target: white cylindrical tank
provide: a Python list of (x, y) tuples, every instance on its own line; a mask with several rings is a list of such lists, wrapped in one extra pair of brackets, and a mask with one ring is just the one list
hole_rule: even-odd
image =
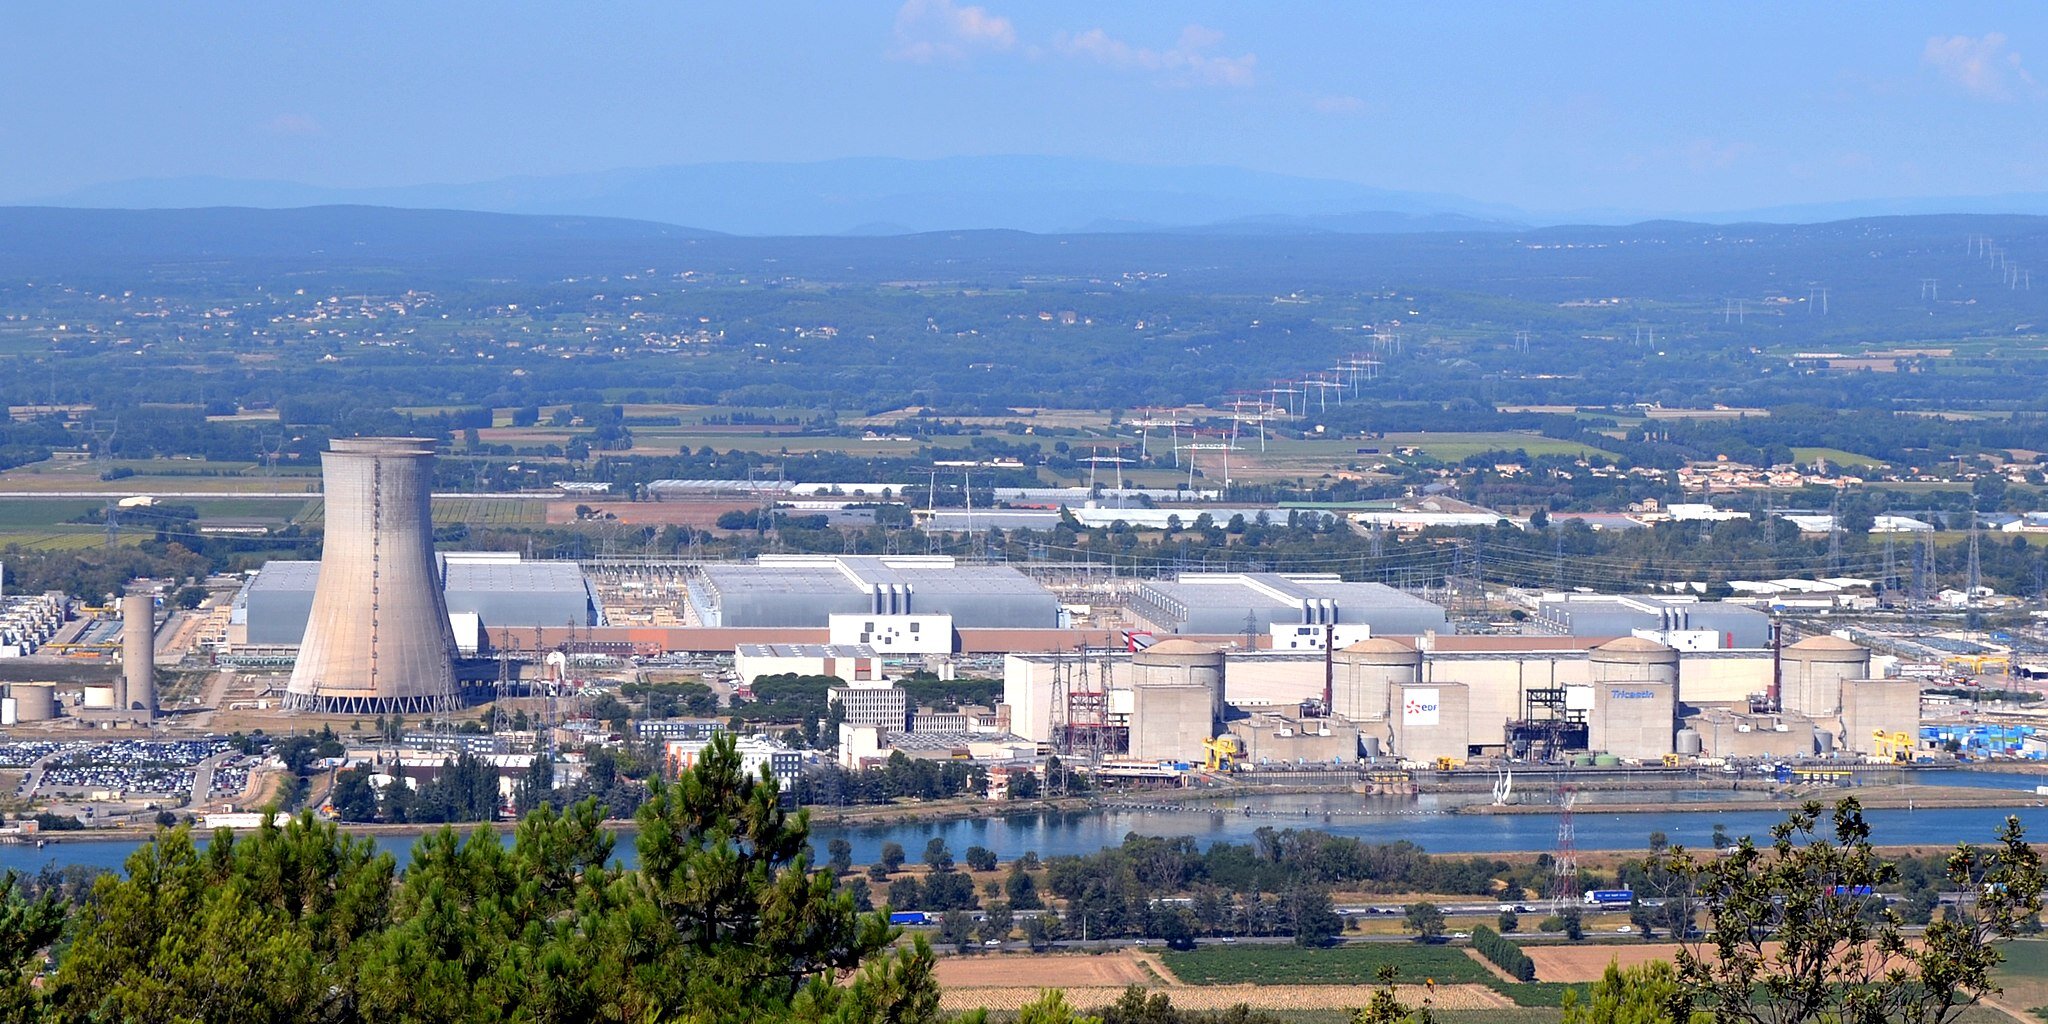
[(448, 711), (460, 707), (461, 695), (454, 672), (456, 648), (434, 555), (431, 513), (433, 441), (419, 438), (335, 439), (323, 457), (325, 532), (320, 574), (307, 627), (286, 695), (288, 708), (354, 714)]
[(82, 706), (88, 710), (111, 710), (116, 707), (118, 686), (114, 684), (88, 684), (83, 689)]
[(14, 697), (0, 698), (0, 726), (12, 726), (18, 724), (18, 706)]
[(1780, 701), (1784, 709), (1813, 717), (1826, 717), (1842, 712), (1844, 686), (1849, 680), (1864, 679), (1870, 676), (1870, 650), (1851, 641), (1830, 635), (1819, 635), (1802, 640), (1783, 649), (1780, 656)]
[(1691, 727), (1677, 731), (1675, 739), (1675, 752), (1681, 755), (1690, 756), (1697, 756), (1702, 753), (1703, 745), (1703, 739), (1701, 733)]
[(1222, 714), (1224, 683), (1224, 654), (1220, 649), (1190, 640), (1176, 638), (1160, 642), (1133, 655), (1131, 677), (1130, 756), (1146, 760), (1189, 760), (1203, 757), (1203, 744), (1214, 736)]
[(56, 688), (53, 684), (41, 683), (12, 683), (8, 688), (9, 697), (15, 701), (17, 721), (22, 722), (47, 721), (55, 718), (57, 714)]
[(1676, 684), (1678, 677), (1678, 652), (1672, 647), (1650, 640), (1632, 636), (1615, 639), (1592, 649), (1589, 654), (1591, 680), (1595, 683), (1614, 681), (1644, 681)]
[(1332, 715), (1352, 721), (1384, 720), (1391, 709), (1391, 695), (1395, 686), (1419, 682), (1423, 661), (1422, 652), (1400, 641), (1382, 637), (1355, 643), (1333, 654)]

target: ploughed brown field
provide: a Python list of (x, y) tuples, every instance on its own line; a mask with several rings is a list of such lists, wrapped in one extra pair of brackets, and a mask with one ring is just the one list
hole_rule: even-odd
[[(953, 1012), (971, 1009), (1014, 1010), (1035, 999), (1043, 988), (1061, 988), (1070, 1006), (1095, 1007), (1113, 1003), (1132, 983), (1169, 994), (1176, 1008), (1219, 1011), (1241, 1003), (1262, 1010), (1344, 1010), (1363, 1006), (1376, 989), (1366, 985), (1185, 985), (1149, 954), (1122, 951), (1108, 954), (1006, 954), (940, 957), (935, 972), (942, 989), (941, 1007)], [(1439, 985), (1433, 993), (1432, 1005), (1438, 1009), (1512, 1009), (1515, 1004), (1506, 996), (1481, 985)], [(1395, 989), (1402, 1000), (1416, 1006), (1431, 995), (1421, 986), (1402, 985)]]

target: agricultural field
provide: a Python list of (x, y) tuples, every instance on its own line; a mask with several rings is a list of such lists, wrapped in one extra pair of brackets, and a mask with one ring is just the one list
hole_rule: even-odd
[(1547, 982), (1589, 982), (1599, 980), (1609, 963), (1613, 963), (1625, 968), (1659, 960), (1670, 961), (1675, 957), (1678, 946), (1666, 943), (1634, 943), (1605, 945), (1528, 943), (1521, 947), (1536, 965), (1536, 977)]
[(1497, 980), (1489, 970), (1466, 955), (1462, 947), (1405, 943), (1370, 943), (1318, 949), (1273, 945), (1240, 946), (1206, 945), (1192, 951), (1163, 953), (1161, 958), (1178, 978), (1191, 985), (1265, 984), (1270, 985), (1372, 985), (1382, 966), (1396, 967), (1405, 981), (1433, 979), (1440, 984), (1486, 984)]
[[(431, 503), (433, 520), (436, 525), (451, 525), (459, 523), (475, 526), (526, 526), (541, 525), (547, 522), (547, 499), (538, 496), (532, 499), (518, 498), (434, 498)], [(293, 520), (303, 526), (319, 526), (324, 523), (324, 500), (316, 499), (305, 503)]]
[(34, 550), (74, 550), (105, 544), (105, 530), (102, 526), (68, 523), (69, 519), (102, 508), (105, 502), (94, 499), (0, 499), (0, 547), (15, 545)]
[[(1230, 984), (1190, 984), (1150, 952), (1127, 950), (1100, 954), (1011, 954), (941, 957), (936, 968), (943, 1009), (961, 1011), (983, 1008), (998, 1012), (1012, 1011), (1033, 1000), (1046, 987), (1060, 987), (1070, 1005), (1086, 1009), (1114, 1003), (1131, 984), (1167, 994), (1176, 1009), (1222, 1011), (1240, 1004), (1304, 1021), (1348, 1021), (1348, 1011), (1364, 1005), (1378, 986), (1374, 983), (1281, 984), (1252, 981)], [(1431, 993), (1415, 977), (1397, 987), (1398, 996), (1414, 1006), (1429, 998), (1437, 1011), (1514, 1012), (1512, 1017), (1476, 1017), (1471, 1020), (1531, 1020), (1531, 1016), (1506, 993), (1483, 985), (1442, 983)]]
[[(273, 470), (268, 472), (251, 462), (207, 462), (195, 460), (159, 459), (154, 460), (47, 460), (0, 472), (0, 492), (85, 492), (118, 495), (161, 493), (309, 493), (319, 491), (318, 471)], [(111, 480), (101, 480), (102, 475), (116, 468), (131, 471), (133, 475)]]
[(1812, 463), (1819, 459), (1825, 459), (1830, 465), (1852, 469), (1885, 466), (1883, 461), (1872, 457), (1838, 449), (1819, 447), (1793, 447), (1792, 451), (1796, 462), (1803, 465)]
[(617, 524), (629, 526), (688, 526), (707, 530), (715, 527), (718, 517), (727, 512), (759, 509), (760, 501), (744, 499), (718, 499), (647, 502), (610, 502), (586, 499), (566, 499), (545, 501), (544, 519), (547, 524), (558, 525), (577, 522), (575, 509), (580, 506), (615, 516)]
[[(99, 512), (115, 495), (105, 498), (0, 497), (0, 548), (10, 544), (38, 550), (73, 550), (105, 544), (106, 530), (101, 524), (71, 522), (81, 516)], [(223, 497), (168, 499), (164, 503), (196, 509), (202, 522), (214, 519), (236, 519), (276, 528), (285, 526), (306, 503), (299, 498)], [(133, 509), (121, 514), (120, 543), (133, 543), (146, 536), (161, 522), (145, 509)], [(178, 523), (169, 528), (178, 532), (195, 528), (196, 524)]]
[[(1576, 456), (1601, 453), (1600, 449), (1585, 444), (1516, 431), (1430, 432), (1390, 433), (1371, 440), (1269, 438), (1261, 452), (1258, 437), (1240, 435), (1228, 462), (1232, 481), (1312, 479), (1378, 463), (1399, 462), (1398, 449), (1415, 448), (1428, 457), (1452, 463), (1483, 452), (1523, 450), (1531, 456), (1553, 455)], [(1218, 482), (1223, 478), (1223, 452), (1203, 451), (1195, 454), (1204, 476)], [(1377, 449), (1375, 453), (1360, 453), (1361, 448)]]
[(2002, 1004), (2023, 1010), (2048, 1009), (2048, 940), (2034, 939), (2013, 942), (2002, 948), (2004, 962), (1994, 975), (2005, 991), (1999, 997)]
[[(1102, 431), (1110, 430), (1109, 414), (1096, 410), (1019, 408), (1013, 415), (993, 416), (944, 416), (946, 422), (956, 422), (969, 427), (998, 427), (1020, 421), (1042, 426)], [(890, 425), (918, 415), (922, 410), (916, 407), (906, 407), (874, 416), (843, 416), (838, 420), (842, 425), (864, 427)], [(1183, 420), (1198, 415), (1216, 415), (1215, 410), (1205, 409), (1181, 410)], [(1124, 420), (1138, 418), (1135, 410), (1125, 415)]]

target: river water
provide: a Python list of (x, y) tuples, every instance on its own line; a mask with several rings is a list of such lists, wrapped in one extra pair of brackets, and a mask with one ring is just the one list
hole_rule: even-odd
[[(1371, 797), (1337, 793), (1263, 796), (1134, 808), (1112, 807), (1075, 813), (1034, 813), (864, 827), (820, 825), (812, 833), (820, 855), (831, 838), (844, 838), (851, 844), (855, 863), (872, 862), (885, 842), (897, 842), (914, 861), (932, 836), (944, 838), (956, 857), (969, 846), (984, 846), (1006, 861), (1030, 851), (1045, 856), (1088, 853), (1122, 843), (1126, 835), (1191, 836), (1203, 847), (1218, 841), (1247, 842), (1260, 827), (1316, 829), (1378, 843), (1409, 841), (1432, 853), (1462, 854), (1555, 849), (1559, 820), (1554, 813), (1500, 814), (1453, 813), (1458, 805), (1490, 799), (1486, 795)], [(1705, 787), (1696, 790), (1585, 794), (1573, 817), (1578, 850), (1645, 849), (1650, 831), (1662, 831), (1674, 843), (1704, 848), (1718, 823), (1734, 836), (1763, 836), (1794, 804), (1753, 793), (1756, 810), (1683, 810), (1643, 813), (1602, 811), (1601, 802), (1658, 800), (1683, 805), (1738, 795)], [(1932, 776), (1928, 784), (2013, 790), (2013, 803), (2000, 808), (1866, 810), (1875, 841), (1888, 845), (1949, 845), (1961, 839), (1989, 842), (2010, 813), (2036, 828), (2048, 829), (2048, 798), (2034, 795), (2037, 776), (1956, 771)], [(87, 840), (34, 846), (0, 845), (0, 870), (35, 871), (47, 863), (118, 869), (139, 842)], [(415, 837), (378, 837), (379, 846), (404, 859)], [(630, 865), (634, 859), (630, 836), (620, 837), (619, 861)], [(1538, 803), (1548, 796), (1534, 793), (1524, 799)]]

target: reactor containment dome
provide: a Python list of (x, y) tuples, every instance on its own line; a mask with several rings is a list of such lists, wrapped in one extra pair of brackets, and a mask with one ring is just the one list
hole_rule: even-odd
[(334, 439), (323, 457), (325, 535), (318, 582), (299, 654), (287, 691), (286, 706), (293, 709), (346, 714), (418, 713), (454, 710), (463, 701), (454, 668), (456, 646), (434, 557), (430, 505), (434, 442), (415, 438)]

